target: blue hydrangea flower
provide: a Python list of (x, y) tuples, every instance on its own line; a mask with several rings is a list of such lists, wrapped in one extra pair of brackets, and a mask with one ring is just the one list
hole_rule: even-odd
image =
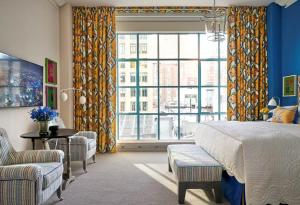
[(30, 118), (34, 120), (35, 121), (49, 121), (53, 120), (57, 115), (58, 117), (58, 113), (50, 108), (48, 107), (37, 107), (39, 108), (35, 108), (31, 110), (30, 114)]

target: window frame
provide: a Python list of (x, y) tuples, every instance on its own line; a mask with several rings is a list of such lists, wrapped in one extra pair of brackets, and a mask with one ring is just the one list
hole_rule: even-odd
[[(179, 32), (173, 33), (141, 33), (135, 32), (127, 33), (123, 33), (119, 32), (121, 33), (117, 33), (117, 46), (118, 44), (119, 35), (136, 35), (136, 49), (137, 53), (135, 58), (118, 58), (118, 49), (117, 52), (117, 57), (116, 61), (118, 70), (118, 64), (122, 62), (134, 62), (136, 65), (136, 80), (135, 85), (125, 86), (120, 86), (117, 80), (117, 105), (119, 98), (119, 88), (136, 88), (136, 107), (135, 112), (119, 112), (119, 106), (117, 106), (117, 139), (121, 141), (119, 134), (119, 119), (120, 115), (135, 115), (137, 118), (137, 125), (133, 125), (137, 127), (137, 136), (136, 140), (140, 140), (140, 117), (146, 115), (150, 115), (157, 116), (157, 132), (157, 136), (156, 140), (160, 140), (160, 116), (173, 116), (178, 119), (177, 126), (177, 136), (179, 141), (181, 137), (179, 133), (180, 133), (180, 122), (181, 124), (180, 116), (186, 116), (188, 115), (193, 116), (197, 116), (197, 122), (201, 122), (201, 117), (213, 117), (213, 118), (217, 115), (218, 120), (220, 120), (224, 114), (225, 116), (227, 112), (221, 112), (221, 88), (227, 88), (227, 85), (221, 85), (221, 63), (227, 61), (227, 58), (222, 58), (221, 55), (221, 47), (220, 49), (221, 42), (218, 42), (218, 58), (200, 58), (200, 35), (205, 35), (205, 33), (200, 32), (188, 33), (184, 33)], [(149, 112), (145, 113), (140, 111), (140, 104), (144, 101), (140, 98), (144, 96), (142, 96), (140, 91), (145, 88), (156, 88), (158, 93), (157, 102), (158, 106), (160, 101), (160, 97), (159, 92), (161, 88), (177, 88), (178, 92), (178, 103), (180, 106), (180, 88), (198, 88), (198, 111), (195, 113), (189, 113), (181, 112), (179, 108), (177, 113), (160, 113), (160, 107), (157, 108), (157, 112)], [(140, 61), (156, 61), (158, 65), (158, 80), (159, 78), (159, 63), (162, 61), (173, 61), (177, 59), (178, 65), (178, 84), (174, 86), (164, 86), (160, 85), (159, 80), (157, 85), (150, 86), (146, 85), (140, 85)], [(177, 35), (178, 43), (178, 54), (177, 58), (163, 59), (159, 58), (159, 39), (160, 35)], [(180, 86), (180, 61), (190, 61), (195, 61), (196, 60), (198, 64), (198, 85), (194, 85)], [(198, 38), (198, 58), (180, 58), (180, 36), (185, 34), (196, 34)], [(213, 61), (217, 62), (218, 66), (218, 85), (201, 85), (201, 61)], [(140, 35), (157, 35), (157, 58), (139, 58), (140, 53), (140, 49), (139, 45)], [(206, 112), (202, 111), (201, 100), (201, 92), (202, 88), (217, 88), (218, 94), (218, 112)], [(117, 79), (119, 73), (117, 69)], [(128, 44), (132, 44), (131, 40)]]

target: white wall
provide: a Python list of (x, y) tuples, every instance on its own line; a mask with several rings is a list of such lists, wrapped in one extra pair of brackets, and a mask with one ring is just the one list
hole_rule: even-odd
[[(0, 51), (7, 53), (40, 65), (44, 65), (45, 56), (58, 62), (59, 66), (59, 10), (56, 5), (47, 0), (0, 0)], [(27, 140), (22, 139), (18, 136), (25, 132), (30, 131), (35, 129), (34, 124), (30, 118), (28, 113), (31, 108), (12, 108), (4, 109), (0, 108), (0, 127), (5, 128), (8, 133), (11, 142), (16, 150), (22, 150), (31, 148), (31, 143)]]
[[(72, 8), (70, 4), (66, 4), (62, 7), (61, 7), (59, 12), (60, 18), (60, 56), (61, 62), (60, 60), (61, 70), (60, 68), (61, 81), (60, 83), (61, 89), (69, 88), (73, 87), (72, 56)], [(73, 93), (70, 91), (67, 93), (69, 98), (66, 102), (61, 102), (61, 109), (60, 116), (63, 120), (66, 127), (71, 128), (73, 127)]]

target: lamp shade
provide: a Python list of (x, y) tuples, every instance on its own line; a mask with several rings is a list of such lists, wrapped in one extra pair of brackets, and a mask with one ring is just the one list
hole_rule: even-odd
[(268, 104), (268, 106), (277, 106), (277, 104), (276, 100), (272, 97)]
[(63, 92), (62, 91), (60, 97), (63, 102), (66, 102), (68, 100), (68, 96), (67, 93)]
[(86, 97), (85, 96), (81, 96), (79, 100), (80, 104), (85, 104), (86, 102)]

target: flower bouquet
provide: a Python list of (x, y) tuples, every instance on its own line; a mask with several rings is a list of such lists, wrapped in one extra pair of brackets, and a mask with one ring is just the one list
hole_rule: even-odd
[(30, 114), (30, 118), (34, 121), (39, 123), (39, 128), (40, 134), (47, 134), (48, 132), (49, 122), (55, 118), (58, 114), (57, 112), (48, 107), (39, 107), (31, 110)]

